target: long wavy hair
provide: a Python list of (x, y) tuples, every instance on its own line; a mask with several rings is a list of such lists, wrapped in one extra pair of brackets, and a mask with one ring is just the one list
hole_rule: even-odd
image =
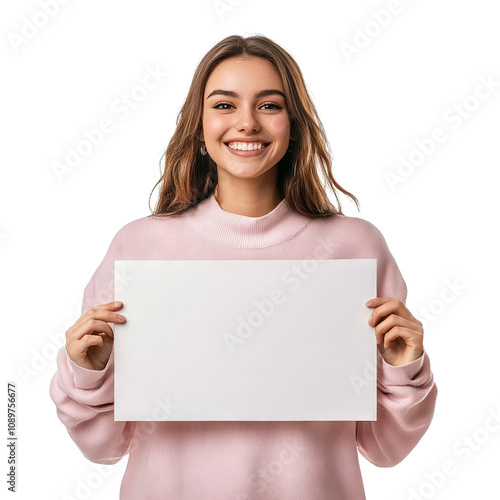
[[(178, 214), (196, 205), (213, 194), (218, 182), (217, 166), (208, 154), (202, 155), (200, 151), (202, 127), (203, 101), (207, 82), (214, 69), (224, 60), (235, 57), (258, 57), (270, 61), (282, 79), (291, 126), (291, 146), (278, 164), (277, 185), (281, 197), (286, 199), (292, 210), (310, 217), (324, 217), (342, 213), (339, 192), (351, 198), (359, 209), (359, 203), (356, 197), (338, 184), (333, 175), (330, 149), (323, 126), (308, 92), (299, 66), (290, 54), (272, 40), (262, 35), (245, 37), (234, 35), (224, 38), (208, 51), (199, 64), (194, 74), (188, 94), (177, 118), (175, 131), (159, 164), (165, 156), (163, 173), (151, 192), (149, 201), (155, 188), (161, 183), (157, 205), (151, 215), (155, 216)], [(329, 200), (326, 189), (329, 185), (337, 203), (337, 207)], [(322, 172), (324, 180), (319, 176)]]

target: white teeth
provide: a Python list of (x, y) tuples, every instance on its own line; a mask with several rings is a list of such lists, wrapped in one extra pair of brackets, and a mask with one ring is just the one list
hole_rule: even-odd
[(246, 151), (259, 150), (265, 147), (266, 146), (262, 143), (229, 143), (228, 147), (235, 150), (241, 150)]

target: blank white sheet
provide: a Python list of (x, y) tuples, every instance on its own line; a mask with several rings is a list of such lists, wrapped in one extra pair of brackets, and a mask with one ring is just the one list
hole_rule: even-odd
[(120, 312), (128, 318), (124, 324), (114, 324), (115, 390), (115, 421), (154, 420), (212, 421), (363, 420), (376, 420), (376, 345), (374, 329), (367, 324), (371, 311), (365, 305), (366, 300), (376, 297), (376, 259), (321, 260), (229, 260), (115, 261), (115, 299), (124, 303)]

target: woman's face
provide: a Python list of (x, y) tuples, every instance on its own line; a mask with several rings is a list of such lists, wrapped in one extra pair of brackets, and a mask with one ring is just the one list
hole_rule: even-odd
[(222, 173), (230, 182), (234, 177), (248, 179), (263, 176), (275, 180), (277, 164), (287, 151), (290, 139), (290, 125), (281, 78), (270, 62), (264, 59), (256, 57), (245, 58), (235, 57), (223, 61), (213, 71), (208, 80), (205, 88), (202, 123), (203, 127), (203, 137), (208, 153), (218, 166), (219, 179)]

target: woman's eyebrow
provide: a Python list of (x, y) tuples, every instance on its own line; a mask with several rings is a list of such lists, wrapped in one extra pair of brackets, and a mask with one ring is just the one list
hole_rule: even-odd
[[(240, 96), (239, 94), (233, 91), (220, 89), (216, 89), (210, 93), (207, 97), (207, 99), (215, 95), (220, 95), (235, 98), (239, 98)], [(275, 89), (267, 89), (259, 91), (255, 94), (255, 98), (259, 98), (264, 97), (271, 95), (281, 95), (285, 100), (285, 96), (282, 91)]]

